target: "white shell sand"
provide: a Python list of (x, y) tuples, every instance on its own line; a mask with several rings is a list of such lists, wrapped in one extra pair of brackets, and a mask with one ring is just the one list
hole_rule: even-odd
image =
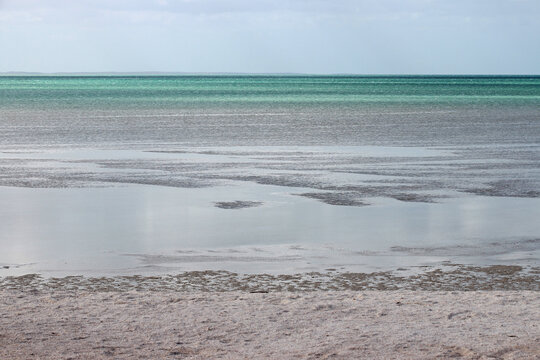
[(463, 358), (470, 359), (540, 359), (540, 293), (535, 291), (468, 291), (464, 292), (408, 291), (337, 291), (249, 293), (245, 292), (199, 292), (141, 291), (115, 292), (58, 290), (38, 292), (0, 289), (0, 359), (151, 359), (354, 359), (358, 358), (399, 359)]

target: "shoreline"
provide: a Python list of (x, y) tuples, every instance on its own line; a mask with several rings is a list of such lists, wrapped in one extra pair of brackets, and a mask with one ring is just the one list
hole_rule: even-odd
[(364, 358), (381, 359), (486, 358), (509, 359), (537, 359), (540, 355), (540, 297), (538, 291), (360, 291), (275, 292), (266, 294), (239, 291), (225, 292), (205, 292), (129, 291), (125, 292), (56, 290), (46, 293), (0, 289), (0, 358), (19, 359), (98, 359), (121, 358), (202, 359), (214, 358), (235, 359), (345, 359)]
[(406, 273), (411, 269), (399, 268), (395, 271), (384, 271), (368, 273), (332, 271), (274, 275), (270, 274), (244, 274), (226, 271), (189, 271), (176, 274), (147, 276), (139, 275), (91, 277), (83, 276), (45, 277), (38, 274), (0, 277), (0, 290), (31, 292), (64, 291), (127, 292), (127, 291), (204, 292), (229, 292), (233, 291), (252, 292), (278, 292), (347, 291), (384, 290), (460, 291), (485, 291), (489, 290), (540, 291), (540, 267), (509, 265), (476, 266), (466, 265), (448, 264), (444, 270), (439, 267), (419, 267), (416, 273)]

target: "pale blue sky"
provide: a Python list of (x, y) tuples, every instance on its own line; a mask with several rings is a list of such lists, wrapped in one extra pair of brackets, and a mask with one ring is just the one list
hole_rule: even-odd
[(540, 0), (288, 0), (6, 0), (0, 0), (0, 71), (75, 72), (126, 72), (149, 71), (180, 72), (245, 72), (266, 73), (289, 72), (312, 73), (404, 74), (540, 74)]

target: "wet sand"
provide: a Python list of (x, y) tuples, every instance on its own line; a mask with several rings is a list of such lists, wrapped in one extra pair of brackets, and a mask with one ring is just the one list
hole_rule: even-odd
[(193, 292), (229, 292), (233, 291), (252, 292), (284, 292), (391, 290), (450, 291), (509, 290), (540, 291), (540, 268), (502, 265), (482, 266), (474, 266), (454, 264), (448, 264), (444, 267), (433, 267), (399, 268), (394, 271), (384, 271), (367, 273), (353, 272), (340, 272), (333, 269), (323, 272), (315, 272), (291, 274), (245, 274), (226, 271), (191, 271), (173, 274), (146, 276), (136, 275), (95, 277), (81, 276), (46, 277), (36, 274), (0, 277), (0, 291), (40, 292), (61, 291), (118, 292), (138, 291)]
[(349, 359), (363, 358), (384, 359), (431, 359), (435, 358), (496, 359), (538, 359), (540, 355), (540, 295), (534, 291), (393, 291), (281, 292), (260, 293), (238, 292), (106, 291), (26, 291), (5, 289), (0, 292), (0, 359), (146, 359), (150, 358), (171, 359)]

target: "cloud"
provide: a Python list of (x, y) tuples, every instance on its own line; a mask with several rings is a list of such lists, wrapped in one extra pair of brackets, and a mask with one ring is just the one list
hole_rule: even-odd
[(21, 23), (38, 22), (43, 21), (43, 17), (31, 12), (25, 11), (0, 11), (0, 21), (3, 22)]
[(47, 18), (54, 22), (92, 23), (101, 24), (100, 16), (104, 15), (129, 23), (154, 23), (162, 21), (169, 23), (187, 17), (195, 18), (199, 17), (236, 16), (240, 19), (252, 16), (264, 16), (277, 18), (294, 16), (300, 21), (307, 19), (314, 21), (322, 21), (330, 19), (346, 20), (359, 22), (366, 21), (394, 22), (423, 20), (427, 23), (436, 24), (443, 22), (482, 21), (498, 21), (502, 23), (516, 20), (529, 22), (536, 21), (540, 12), (540, 1), (514, 0), (478, 0), (474, 1), (462, 0), (447, 1), (443, 0), (257, 0), (77, 0), (3, 0), (3, 11), (12, 13), (3, 17), (4, 21), (32, 21)]

